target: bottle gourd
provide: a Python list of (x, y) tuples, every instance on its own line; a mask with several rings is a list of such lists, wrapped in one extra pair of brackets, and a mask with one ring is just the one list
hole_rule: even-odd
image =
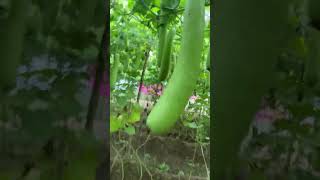
[(213, 79), (212, 85), (214, 90), (212, 94), (213, 123), (211, 148), (213, 156), (214, 179), (225, 180), (235, 179), (234, 175), (240, 164), (240, 160), (238, 156), (240, 145), (242, 141), (249, 129), (250, 124), (259, 106), (262, 97), (275, 83), (275, 77), (274, 68), (277, 58), (285, 47), (288, 40), (288, 35), (292, 30), (288, 22), (288, 13), (289, 5), (291, 0), (270, 0), (266, 1), (246, 0), (241, 1), (235, 0), (226, 1), (224, 0), (217, 0), (214, 5), (213, 21), (216, 27), (213, 34), (214, 40), (213, 69), (211, 70)]
[(168, 84), (160, 98), (150, 113), (147, 120), (147, 125), (151, 130), (152, 133), (157, 134), (163, 134), (168, 132), (172, 128), (182, 112), (183, 112), (188, 100), (196, 86), (196, 82), (200, 73), (200, 69), (201, 53), (203, 48), (204, 28), (204, 14), (205, 4), (204, 0), (187, 0), (184, 13), (183, 31), (182, 38), (181, 50), (178, 61), (170, 78)]

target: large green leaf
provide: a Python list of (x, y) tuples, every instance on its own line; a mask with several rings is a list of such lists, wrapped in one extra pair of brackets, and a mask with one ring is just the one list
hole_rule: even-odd
[(116, 132), (125, 126), (124, 125), (124, 124), (121, 118), (118, 118), (114, 116), (111, 116), (110, 121), (110, 132), (112, 133)]
[(135, 128), (134, 126), (130, 125), (124, 129), (124, 133), (125, 132), (129, 135), (134, 135), (136, 133)]
[(125, 121), (129, 123), (134, 123), (140, 121), (141, 118), (140, 117), (141, 113), (143, 109), (141, 108), (139, 104), (134, 104), (132, 108), (130, 114), (129, 112), (128, 119)]

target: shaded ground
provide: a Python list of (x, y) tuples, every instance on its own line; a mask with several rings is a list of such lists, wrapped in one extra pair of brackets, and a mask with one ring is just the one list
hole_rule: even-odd
[(151, 179), (158, 180), (176, 180), (181, 179), (200, 180), (204, 180), (208, 179), (207, 170), (210, 166), (209, 161), (209, 146), (207, 145), (201, 147), (199, 144), (186, 142), (176, 138), (168, 137), (151, 136), (146, 134), (142, 135), (137, 135), (129, 137), (119, 133), (111, 138), (111, 179), (114, 180), (140, 180), (138, 179), (147, 180)]

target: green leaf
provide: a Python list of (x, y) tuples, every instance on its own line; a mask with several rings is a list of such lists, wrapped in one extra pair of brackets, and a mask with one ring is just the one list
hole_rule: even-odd
[(313, 114), (314, 113), (313, 106), (311, 103), (298, 103), (300, 104), (295, 104), (289, 105), (288, 109), (294, 114), (294, 116), (300, 119), (301, 119)]
[(129, 123), (134, 123), (140, 121), (140, 115), (142, 111), (142, 109), (139, 105), (135, 104), (132, 108), (131, 113), (130, 113), (128, 118), (127, 121)]
[(198, 128), (197, 124), (194, 122), (188, 122), (187, 125), (187, 127), (194, 129)]
[(161, 0), (161, 4), (162, 3), (164, 8), (168, 9), (172, 9), (171, 10), (177, 7), (179, 7), (180, 0)]
[(135, 1), (133, 0), (128, 0), (128, 9), (132, 9), (135, 3)]
[(135, 127), (130, 125), (130, 126), (127, 127), (123, 130), (129, 135), (134, 135), (135, 133)]
[(133, 8), (133, 12), (139, 13), (143, 15), (144, 15), (149, 11), (151, 3), (152, 3), (152, 0), (143, 0), (145, 1), (140, 0), (136, 0), (135, 4)]
[(119, 131), (120, 129), (124, 127), (124, 125), (121, 119), (114, 117), (116, 116), (111, 116), (110, 121), (110, 132), (113, 133)]
[(161, 0), (154, 0), (153, 4), (158, 7), (160, 7)]
[(303, 126), (298, 123), (300, 122), (293, 121), (283, 120), (279, 120), (281, 121), (276, 121), (275, 124), (274, 124), (276, 128), (284, 130), (288, 130), (292, 133), (299, 134), (306, 134), (308, 133), (310, 128), (307, 126)]

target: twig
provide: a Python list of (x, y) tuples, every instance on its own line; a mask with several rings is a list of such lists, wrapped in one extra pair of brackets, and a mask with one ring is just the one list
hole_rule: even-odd
[(121, 157), (120, 161), (121, 159), (121, 170), (122, 176), (122, 180), (124, 180), (124, 170), (123, 159)]
[[(148, 142), (150, 135), (150, 133), (147, 137), (146, 141), (143, 143), (137, 148), (135, 150), (136, 158), (137, 156), (140, 166), (140, 179), (142, 179), (142, 169), (141, 164), (142, 164), (139, 157), (138, 156), (138, 150), (142, 147)], [(149, 171), (148, 173), (150, 176), (152, 180), (152, 175)], [(147, 172), (148, 170), (145, 166), (146, 170)]]
[(151, 10), (147, 5), (146, 5), (144, 0), (141, 0), (142, 5), (144, 6), (146, 10), (150, 11), (152, 15), (153, 14), (155, 16), (157, 16), (157, 14), (156, 14), (152, 11)]
[(143, 166), (144, 167), (146, 171), (149, 175), (151, 179), (152, 180), (153, 178), (152, 174), (144, 163), (142, 163), (137, 151), (134, 149), (132, 145), (129, 147), (133, 150), (135, 157), (136, 155), (136, 158), (139, 162), (141, 172), (140, 170), (141, 174), (140, 175), (140, 179), (142, 179), (142, 170), (141, 166)]
[[(123, 163), (123, 159), (120, 155), (120, 159), (119, 157), (121, 165), (121, 174), (122, 180), (124, 179), (124, 168)], [(117, 154), (116, 158), (118, 156), (118, 154), (119, 154), (121, 153), (117, 150), (116, 149), (113, 145), (112, 147), (116, 152)], [(114, 158), (113, 163), (111, 167), (111, 169), (112, 169), (116, 161), (116, 159), (115, 160)], [(126, 147), (124, 145), (121, 149), (122, 152), (122, 148)]]
[(202, 155), (205, 165), (207, 173), (208, 180), (209, 178), (210, 180), (210, 172), (206, 162), (206, 158), (205, 158), (203, 150), (203, 146), (201, 144), (200, 146)]
[(149, 141), (150, 135), (150, 133), (147, 137), (146, 141), (137, 148), (136, 151), (137, 151), (142, 147)]
[(144, 55), (145, 59), (143, 68), (140, 81), (138, 94), (137, 98), (137, 102), (139, 105), (139, 102), (141, 91), (143, 81), (145, 72), (147, 65), (147, 61), (149, 57), (150, 48), (146, 48), (148, 49), (146, 50)]
[(116, 156), (115, 156), (112, 164), (110, 168), (111, 168), (112, 171), (114, 164), (115, 166), (116, 159), (117, 159), (120, 154), (121, 156), (121, 153), (125, 147), (126, 146), (121, 147), (120, 150), (117, 150), (112, 144), (111, 148), (112, 147), (116, 153)]
[[(197, 151), (197, 147), (195, 147), (195, 150), (193, 155), (192, 162), (196, 161), (195, 160), (196, 153)], [(189, 176), (189, 180), (190, 180), (190, 179), (192, 175), (192, 171), (190, 171)]]
[(156, 30), (154, 28), (153, 29), (151, 25), (144, 23), (146, 22), (150, 22), (148, 21), (144, 21), (138, 18), (137, 16), (133, 15), (133, 13), (129, 15), (131, 16), (129, 17), (132, 17), (137, 21), (143, 25), (149, 28), (150, 29), (152, 29), (150, 30), (156, 32)]

